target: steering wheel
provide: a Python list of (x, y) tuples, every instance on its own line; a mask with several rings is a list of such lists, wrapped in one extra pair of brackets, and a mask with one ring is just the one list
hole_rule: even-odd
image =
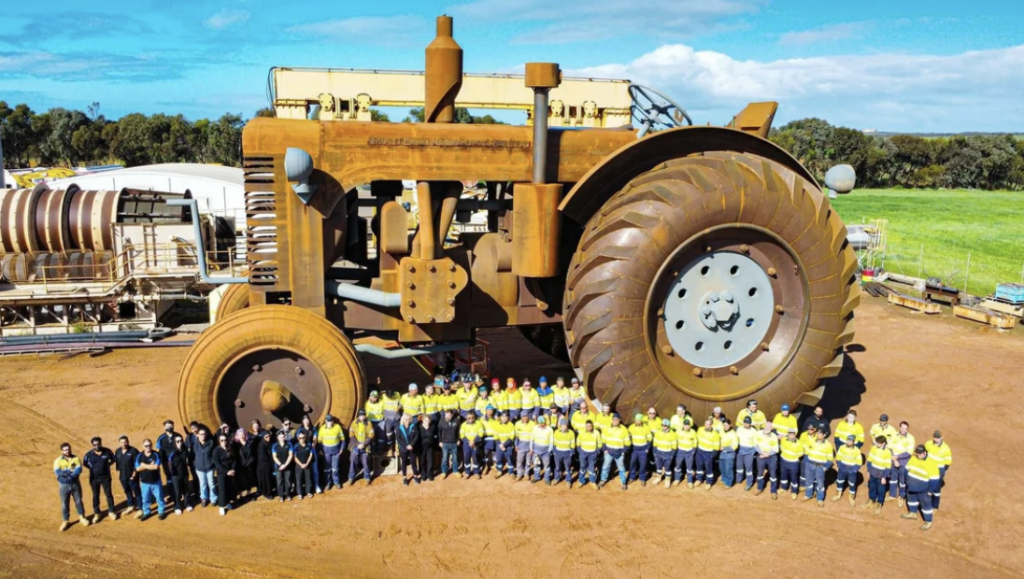
[(644, 137), (646, 133), (652, 129), (667, 129), (682, 126), (684, 121), (688, 125), (693, 125), (692, 120), (684, 109), (663, 94), (653, 89), (635, 84), (630, 84), (628, 91), (632, 101), (631, 108), (631, 115), (640, 125), (638, 138)]

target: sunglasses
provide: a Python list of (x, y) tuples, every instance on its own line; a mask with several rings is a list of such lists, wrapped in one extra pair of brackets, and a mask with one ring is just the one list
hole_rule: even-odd
[(144, 444), (143, 447), (146, 448), (150, 448), (153, 446), (150, 444)]

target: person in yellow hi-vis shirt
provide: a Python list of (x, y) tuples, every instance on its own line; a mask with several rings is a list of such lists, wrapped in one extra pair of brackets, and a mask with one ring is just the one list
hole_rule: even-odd
[(863, 446), (865, 439), (865, 432), (863, 426), (856, 420), (857, 414), (856, 409), (850, 409), (847, 414), (845, 420), (838, 424), (834, 433), (834, 441), (837, 450), (845, 444), (846, 438), (850, 435), (854, 435), (855, 439), (855, 446), (859, 449)]
[(500, 478), (505, 474), (514, 475), (514, 448), (516, 435), (515, 426), (510, 420), (510, 415), (507, 410), (502, 412), (499, 423), (493, 427), (497, 447), (495, 453), (496, 478)]
[(568, 429), (568, 421), (564, 418), (560, 418), (558, 424), (558, 429), (553, 433), (554, 453), (553, 451), (554, 463), (553, 469), (554, 483), (556, 485), (562, 480), (561, 473), (564, 468), (564, 477), (570, 489), (573, 485), (571, 469), (572, 469), (572, 457), (575, 449), (576, 441), (576, 434)]
[(606, 428), (611, 428), (613, 421), (613, 415), (610, 404), (604, 404), (602, 407), (602, 412), (595, 418), (595, 427), (598, 431), (603, 433)]
[(694, 484), (695, 470), (694, 465), (696, 453), (697, 439), (697, 433), (691, 429), (691, 424), (688, 420), (680, 424), (680, 429), (675, 431), (676, 439), (675, 467), (674, 467), (672, 484), (681, 484), (683, 479), (685, 469), (685, 476), (688, 488), (693, 488)]
[(529, 477), (533, 463), (532, 446), (532, 442), (533, 432), (536, 425), (532, 420), (532, 413), (520, 415), (520, 420), (515, 423), (516, 443), (516, 481), (522, 481), (525, 477)]
[(705, 421), (705, 426), (697, 432), (696, 479), (698, 485), (704, 482), (706, 490), (711, 490), (714, 482), (714, 467), (715, 459), (721, 448), (721, 434), (714, 429), (712, 417), (708, 417)]
[(364, 479), (369, 487), (372, 482), (372, 473), (369, 463), (369, 452), (374, 435), (373, 428), (368, 424), (366, 412), (361, 409), (357, 415), (357, 420), (351, 425), (349, 446), (350, 458), (350, 467), (348, 479), (350, 485), (354, 484), (358, 469), (361, 463)]
[(940, 477), (937, 490), (932, 493), (932, 505), (934, 510), (938, 510), (941, 496), (941, 490), (944, 485), (944, 477), (952, 462), (952, 453), (948, 444), (944, 443), (941, 431), (937, 430), (933, 432), (933, 439), (924, 444), (928, 453), (928, 459), (934, 461), (939, 469)]
[(597, 453), (603, 444), (600, 433), (596, 430), (593, 422), (589, 420), (584, 424), (584, 429), (578, 432), (576, 443), (579, 461), (579, 473), (580, 489), (590, 482), (597, 488), (598, 484), (596, 465)]
[(737, 415), (736, 424), (739, 425), (744, 423), (744, 419), (749, 417), (751, 420), (752, 426), (755, 430), (760, 431), (768, 420), (762, 411), (758, 410), (758, 404), (756, 400), (752, 399), (748, 401), (746, 408), (742, 409)]
[(470, 414), (475, 414), (477, 397), (478, 393), (477, 389), (473, 384), (471, 378), (467, 374), (463, 381), (463, 387), (458, 392), (459, 408), (462, 419), (466, 420)]
[(849, 487), (849, 501), (852, 506), (856, 506), (855, 496), (856, 492), (856, 480), (862, 464), (862, 457), (860, 449), (856, 445), (857, 438), (855, 434), (848, 434), (844, 445), (839, 448), (836, 454), (837, 467), (836, 494), (832, 500), (837, 502), (841, 498), (845, 487)]
[(756, 462), (757, 489), (755, 496), (764, 493), (766, 473), (770, 483), (770, 491), (772, 500), (778, 500), (778, 455), (780, 451), (780, 444), (773, 423), (766, 423), (762, 432), (755, 438)]
[(791, 413), (789, 404), (782, 404), (780, 412), (775, 415), (771, 422), (777, 435), (780, 440), (786, 437), (790, 429), (798, 429), (797, 417)]
[(677, 434), (671, 430), (671, 424), (669, 419), (663, 419), (661, 422), (661, 428), (654, 433), (653, 442), (655, 462), (655, 474), (656, 480), (652, 480), (653, 484), (658, 484), (661, 480), (665, 480), (665, 487), (670, 488), (673, 478), (673, 462), (677, 447)]
[[(374, 432), (373, 443), (374, 450), (379, 452), (387, 443), (388, 438), (385, 432), (384, 423), (385, 416), (384, 407), (384, 401), (380, 400), (378, 391), (370, 391), (369, 398), (364, 405), (364, 409), (368, 420)], [(318, 438), (318, 442), (322, 445), (322, 441)], [(323, 468), (324, 472), (329, 468)]]
[[(325, 470), (329, 469), (331, 477), (327, 480), (325, 490), (330, 490), (333, 485), (341, 488), (340, 462), (345, 440), (343, 427), (337, 423), (332, 415), (328, 414), (325, 419), (325, 423), (318, 428), (317, 437), (323, 450), (325, 461)], [(370, 397), (374, 394), (377, 392), (372, 392)]]
[(790, 492), (792, 499), (796, 501), (798, 494), (800, 471), (800, 462), (804, 454), (803, 445), (797, 437), (797, 428), (789, 428), (786, 438), (780, 440), (780, 454), (781, 458), (780, 469), (780, 486), (783, 493)]
[(646, 486), (647, 479), (648, 451), (654, 436), (644, 421), (643, 414), (637, 413), (632, 424), (628, 429), (631, 439), (631, 446), (629, 466), (629, 478), (631, 482), (639, 479), (641, 486)]
[(73, 498), (79, 517), (79, 521), (83, 527), (90, 525), (90, 520), (86, 517), (82, 497), (82, 490), (79, 478), (82, 472), (82, 464), (80, 458), (72, 454), (70, 442), (61, 444), (61, 455), (53, 463), (54, 472), (59, 484), (63, 521), (60, 527), (60, 531), (66, 531), (70, 525), (69, 518), (70, 514), (69, 501)]
[(463, 457), (464, 471), (462, 477), (469, 478), (475, 474), (478, 479), (482, 478), (481, 469), (481, 451), (485, 434), (483, 425), (477, 421), (475, 412), (470, 412), (467, 419), (460, 427), (460, 437), (463, 447)]
[(585, 430), (585, 426), (588, 421), (596, 424), (597, 415), (589, 410), (589, 407), (586, 401), (578, 402), (578, 410), (572, 413), (571, 420), (571, 427), (575, 432), (580, 433)]
[(491, 381), (491, 392), (489, 396), (491, 403), (495, 408), (499, 416), (509, 409), (508, 402), (508, 397), (506, 392), (502, 391), (500, 380), (494, 377)]
[(899, 430), (890, 440), (889, 447), (893, 454), (893, 474), (890, 481), (890, 498), (898, 498), (897, 505), (903, 507), (907, 494), (907, 464), (911, 458), (911, 454), (917, 445), (915, 437), (909, 433), (909, 423), (903, 420), (899, 426)]
[(420, 417), (424, 412), (425, 406), (423, 397), (419, 395), (418, 385), (414, 383), (410, 383), (408, 389), (408, 393), (402, 396), (400, 402), (403, 415), (407, 415), (411, 417), (413, 423), (417, 423)]
[(538, 407), (540, 403), (540, 397), (537, 391), (533, 388), (529, 379), (524, 379), (522, 389), (520, 393), (521, 397), (521, 412), (520, 416), (526, 415), (530, 415), (534, 420), (540, 416), (541, 412)]
[(604, 453), (601, 479), (598, 488), (603, 487), (608, 481), (613, 463), (618, 470), (622, 490), (627, 490), (628, 471), (626, 467), (626, 456), (631, 444), (631, 439), (628, 429), (622, 424), (618, 412), (611, 415), (612, 420), (611, 425), (601, 431), (601, 436), (603, 443)]
[(817, 501), (819, 507), (824, 507), (825, 491), (825, 474), (834, 460), (834, 447), (827, 439), (827, 431), (817, 429), (816, 438), (807, 451), (807, 457), (809, 464), (807, 475), (805, 501), (812, 500), (817, 488)]

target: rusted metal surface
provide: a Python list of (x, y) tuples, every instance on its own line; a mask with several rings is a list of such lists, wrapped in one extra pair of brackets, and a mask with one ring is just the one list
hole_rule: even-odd
[(558, 253), (562, 217), (558, 210), (563, 188), (561, 184), (517, 184), (514, 189), (515, 209), (516, 216), (513, 222), (512, 244), (512, 272), (523, 277), (552, 277), (559, 273)]
[(936, 303), (927, 302), (921, 299), (896, 293), (891, 293), (888, 297), (888, 303), (904, 307), (927, 314), (937, 314), (941, 312), (941, 306)]
[(455, 119), (455, 100), (461, 87), (463, 74), (463, 50), (453, 38), (453, 19), (448, 16), (439, 16), (436, 21), (436, 37), (426, 49), (425, 68), (425, 101), (424, 116), (427, 123), (452, 123)]
[(450, 258), (433, 259), (406, 257), (401, 260), (399, 270), (399, 281), (402, 295), (401, 314), (407, 323), (431, 324), (436, 323), (448, 323), (454, 321), (456, 300), (459, 294), (466, 288), (469, 278), (467, 271)]
[(767, 138), (770, 129), (778, 106), (776, 102), (761, 102), (748, 104), (741, 112), (737, 114), (727, 126), (733, 128), (764, 138)]
[(1009, 314), (999, 312), (988, 309), (965, 306), (957, 304), (953, 306), (953, 313), (958, 317), (986, 324), (1001, 329), (1011, 329), (1018, 323), (1018, 319)]

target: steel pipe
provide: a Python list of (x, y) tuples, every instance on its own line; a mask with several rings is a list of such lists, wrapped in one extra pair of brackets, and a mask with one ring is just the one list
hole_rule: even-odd
[(356, 351), (369, 354), (387, 359), (397, 359), (430, 354), (454, 351), (466, 348), (470, 346), (471, 342), (457, 342), (455, 343), (443, 344), (418, 348), (387, 349), (380, 346), (368, 344), (359, 344), (355, 345)]
[(192, 219), (192, 223), (199, 268), (199, 275), (203, 282), (213, 285), (249, 283), (248, 277), (211, 277), (207, 270), (206, 254), (205, 245), (203, 241), (200, 222), (198, 204), (195, 199), (168, 199), (167, 204), (171, 206), (185, 206), (190, 208)]
[(546, 182), (546, 170), (548, 135), (548, 88), (534, 88), (533, 137), (532, 151), (533, 155), (533, 165), (532, 182), (536, 184), (542, 184)]
[(328, 295), (334, 296), (353, 301), (375, 305), (382, 307), (395, 308), (400, 307), (401, 303), (401, 293), (395, 293), (385, 292), (352, 284), (343, 283), (336, 280), (326, 280), (326, 288)]

